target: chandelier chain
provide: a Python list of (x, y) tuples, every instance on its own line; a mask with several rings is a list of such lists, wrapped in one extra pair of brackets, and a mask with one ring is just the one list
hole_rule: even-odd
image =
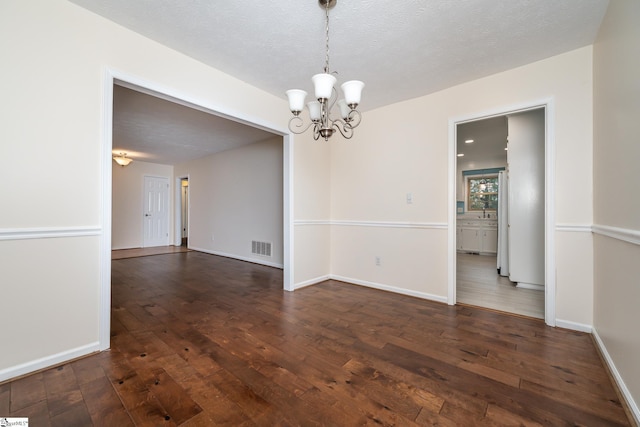
[(326, 50), (325, 67), (324, 71), (325, 73), (329, 73), (329, 20), (329, 6), (330, 0), (326, 0), (325, 5), (326, 30)]

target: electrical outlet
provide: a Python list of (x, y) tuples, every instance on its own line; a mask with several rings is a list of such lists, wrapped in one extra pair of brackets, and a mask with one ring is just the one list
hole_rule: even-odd
[(381, 258), (378, 256), (376, 256), (375, 259), (375, 264), (376, 266), (380, 266), (381, 264)]

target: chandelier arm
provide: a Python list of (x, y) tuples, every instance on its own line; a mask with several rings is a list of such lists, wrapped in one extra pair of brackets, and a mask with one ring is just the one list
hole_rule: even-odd
[[(309, 123), (308, 125), (304, 126), (304, 122), (302, 118), (298, 116), (293, 116), (290, 120), (288, 126), (288, 127), (290, 131), (296, 134), (301, 134), (308, 130), (313, 124), (314, 126), (314, 122)], [(292, 126), (292, 125), (294, 121), (298, 122)], [(304, 129), (299, 129), (302, 128)]]
[(354, 134), (353, 129), (349, 124), (344, 122), (341, 120), (337, 120), (333, 122), (332, 123), (332, 127), (338, 130), (341, 135), (346, 139), (351, 139), (353, 135)]
[(354, 109), (350, 111), (348, 116), (349, 120), (349, 126), (352, 128), (356, 128), (361, 122), (361, 113), (356, 109)]

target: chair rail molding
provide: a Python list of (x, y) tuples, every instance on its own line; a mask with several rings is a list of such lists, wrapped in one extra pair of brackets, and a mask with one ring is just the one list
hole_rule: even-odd
[(0, 229), (0, 240), (20, 240), (33, 239), (56, 238), (81, 237), (88, 236), (98, 236), (102, 234), (102, 227), (98, 226), (78, 226), (76, 227), (49, 227), (27, 228), (10, 228)]
[(636, 230), (610, 226), (594, 224), (592, 228), (593, 233), (596, 234), (605, 236), (637, 245), (640, 245), (640, 231)]

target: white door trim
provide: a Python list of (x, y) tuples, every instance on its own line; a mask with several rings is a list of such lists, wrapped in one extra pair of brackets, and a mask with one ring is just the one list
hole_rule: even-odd
[(104, 351), (110, 347), (111, 274), (111, 254), (112, 164), (113, 86), (115, 82), (123, 86), (135, 88), (172, 101), (254, 127), (269, 131), (283, 137), (283, 237), (284, 253), (283, 288), (288, 291), (293, 291), (294, 232), (293, 223), (293, 147), (294, 137), (286, 127), (233, 109), (226, 105), (216, 104), (207, 99), (198, 98), (174, 88), (165, 86), (106, 66), (103, 73), (102, 131), (100, 171), (101, 179), (101, 217), (100, 264), (99, 349)]
[(448, 214), (448, 284), (447, 301), (449, 305), (454, 305), (456, 301), (456, 190), (455, 186), (457, 172), (456, 133), (458, 124), (545, 107), (545, 323), (550, 326), (556, 326), (556, 262), (555, 239), (555, 102), (553, 98), (547, 98), (541, 100), (497, 108), (492, 110), (456, 117), (449, 119), (449, 138), (448, 157), (449, 161)]
[[(189, 174), (183, 176), (179, 176), (175, 177), (174, 206), (174, 246), (182, 246), (182, 208), (181, 204), (182, 200), (182, 180), (189, 180), (190, 178)], [(187, 212), (190, 216), (190, 210), (188, 206)], [(187, 201), (190, 205), (190, 197)], [(187, 218), (188, 223), (189, 218)]]

